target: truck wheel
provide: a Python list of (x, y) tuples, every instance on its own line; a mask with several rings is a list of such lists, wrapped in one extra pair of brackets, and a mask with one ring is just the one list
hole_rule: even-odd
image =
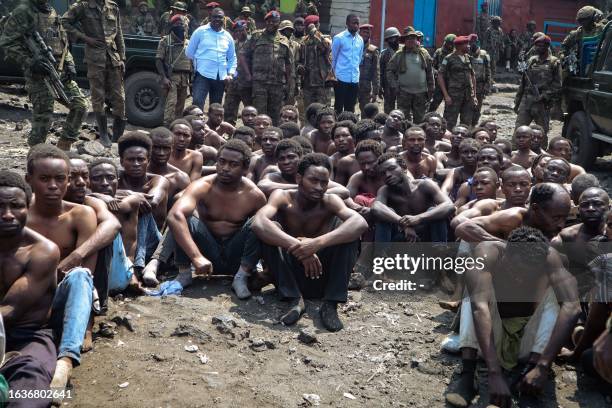
[(165, 105), (158, 74), (148, 71), (143, 71), (132, 74), (126, 80), (125, 92), (126, 102), (126, 112), (128, 120), (133, 125), (149, 127), (150, 128), (159, 126), (163, 123), (164, 105)]
[(592, 138), (592, 126), (589, 119), (584, 112), (579, 111), (573, 114), (566, 129), (566, 137), (571, 140), (573, 145), (572, 162), (581, 166), (587, 170), (593, 167), (597, 158), (599, 149), (599, 141)]

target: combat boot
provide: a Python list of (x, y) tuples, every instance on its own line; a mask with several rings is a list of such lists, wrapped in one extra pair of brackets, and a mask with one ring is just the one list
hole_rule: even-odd
[(97, 125), (98, 125), (99, 139), (100, 143), (105, 147), (111, 147), (112, 143), (108, 136), (107, 121), (107, 116), (103, 113), (95, 113)]
[(119, 117), (114, 117), (113, 125), (113, 129), (112, 142), (117, 142), (119, 138), (123, 135), (125, 128), (126, 124), (126, 120), (123, 119)]

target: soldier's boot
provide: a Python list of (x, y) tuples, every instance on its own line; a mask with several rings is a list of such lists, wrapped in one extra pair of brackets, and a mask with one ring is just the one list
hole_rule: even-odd
[(96, 112), (95, 114), (98, 127), (99, 136), (100, 142), (104, 147), (111, 147), (112, 143), (108, 136), (107, 117), (104, 113), (100, 113)]
[(57, 147), (62, 150), (65, 151), (70, 151), (73, 141), (68, 139), (62, 138), (60, 138), (57, 143)]
[(118, 139), (123, 135), (125, 128), (126, 124), (126, 120), (119, 117), (115, 116), (113, 122), (113, 129), (112, 142), (117, 142)]

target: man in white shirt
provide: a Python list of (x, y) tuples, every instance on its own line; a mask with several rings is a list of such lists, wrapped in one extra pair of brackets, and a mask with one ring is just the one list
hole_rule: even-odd
[(237, 63), (234, 41), (230, 33), (223, 29), (224, 17), (224, 11), (219, 8), (214, 8), (210, 16), (210, 23), (200, 27), (194, 31), (186, 50), (187, 57), (193, 61), (195, 76), (193, 87), (193, 103), (203, 109), (206, 98), (210, 92), (210, 103), (221, 103), (223, 96), (225, 85), (231, 81), (236, 71)]

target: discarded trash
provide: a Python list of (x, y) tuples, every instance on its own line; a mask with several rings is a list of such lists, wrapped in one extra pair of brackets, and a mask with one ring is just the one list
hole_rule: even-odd
[(184, 347), (185, 351), (193, 353), (198, 351), (198, 346), (196, 345), (187, 345), (185, 346)]

